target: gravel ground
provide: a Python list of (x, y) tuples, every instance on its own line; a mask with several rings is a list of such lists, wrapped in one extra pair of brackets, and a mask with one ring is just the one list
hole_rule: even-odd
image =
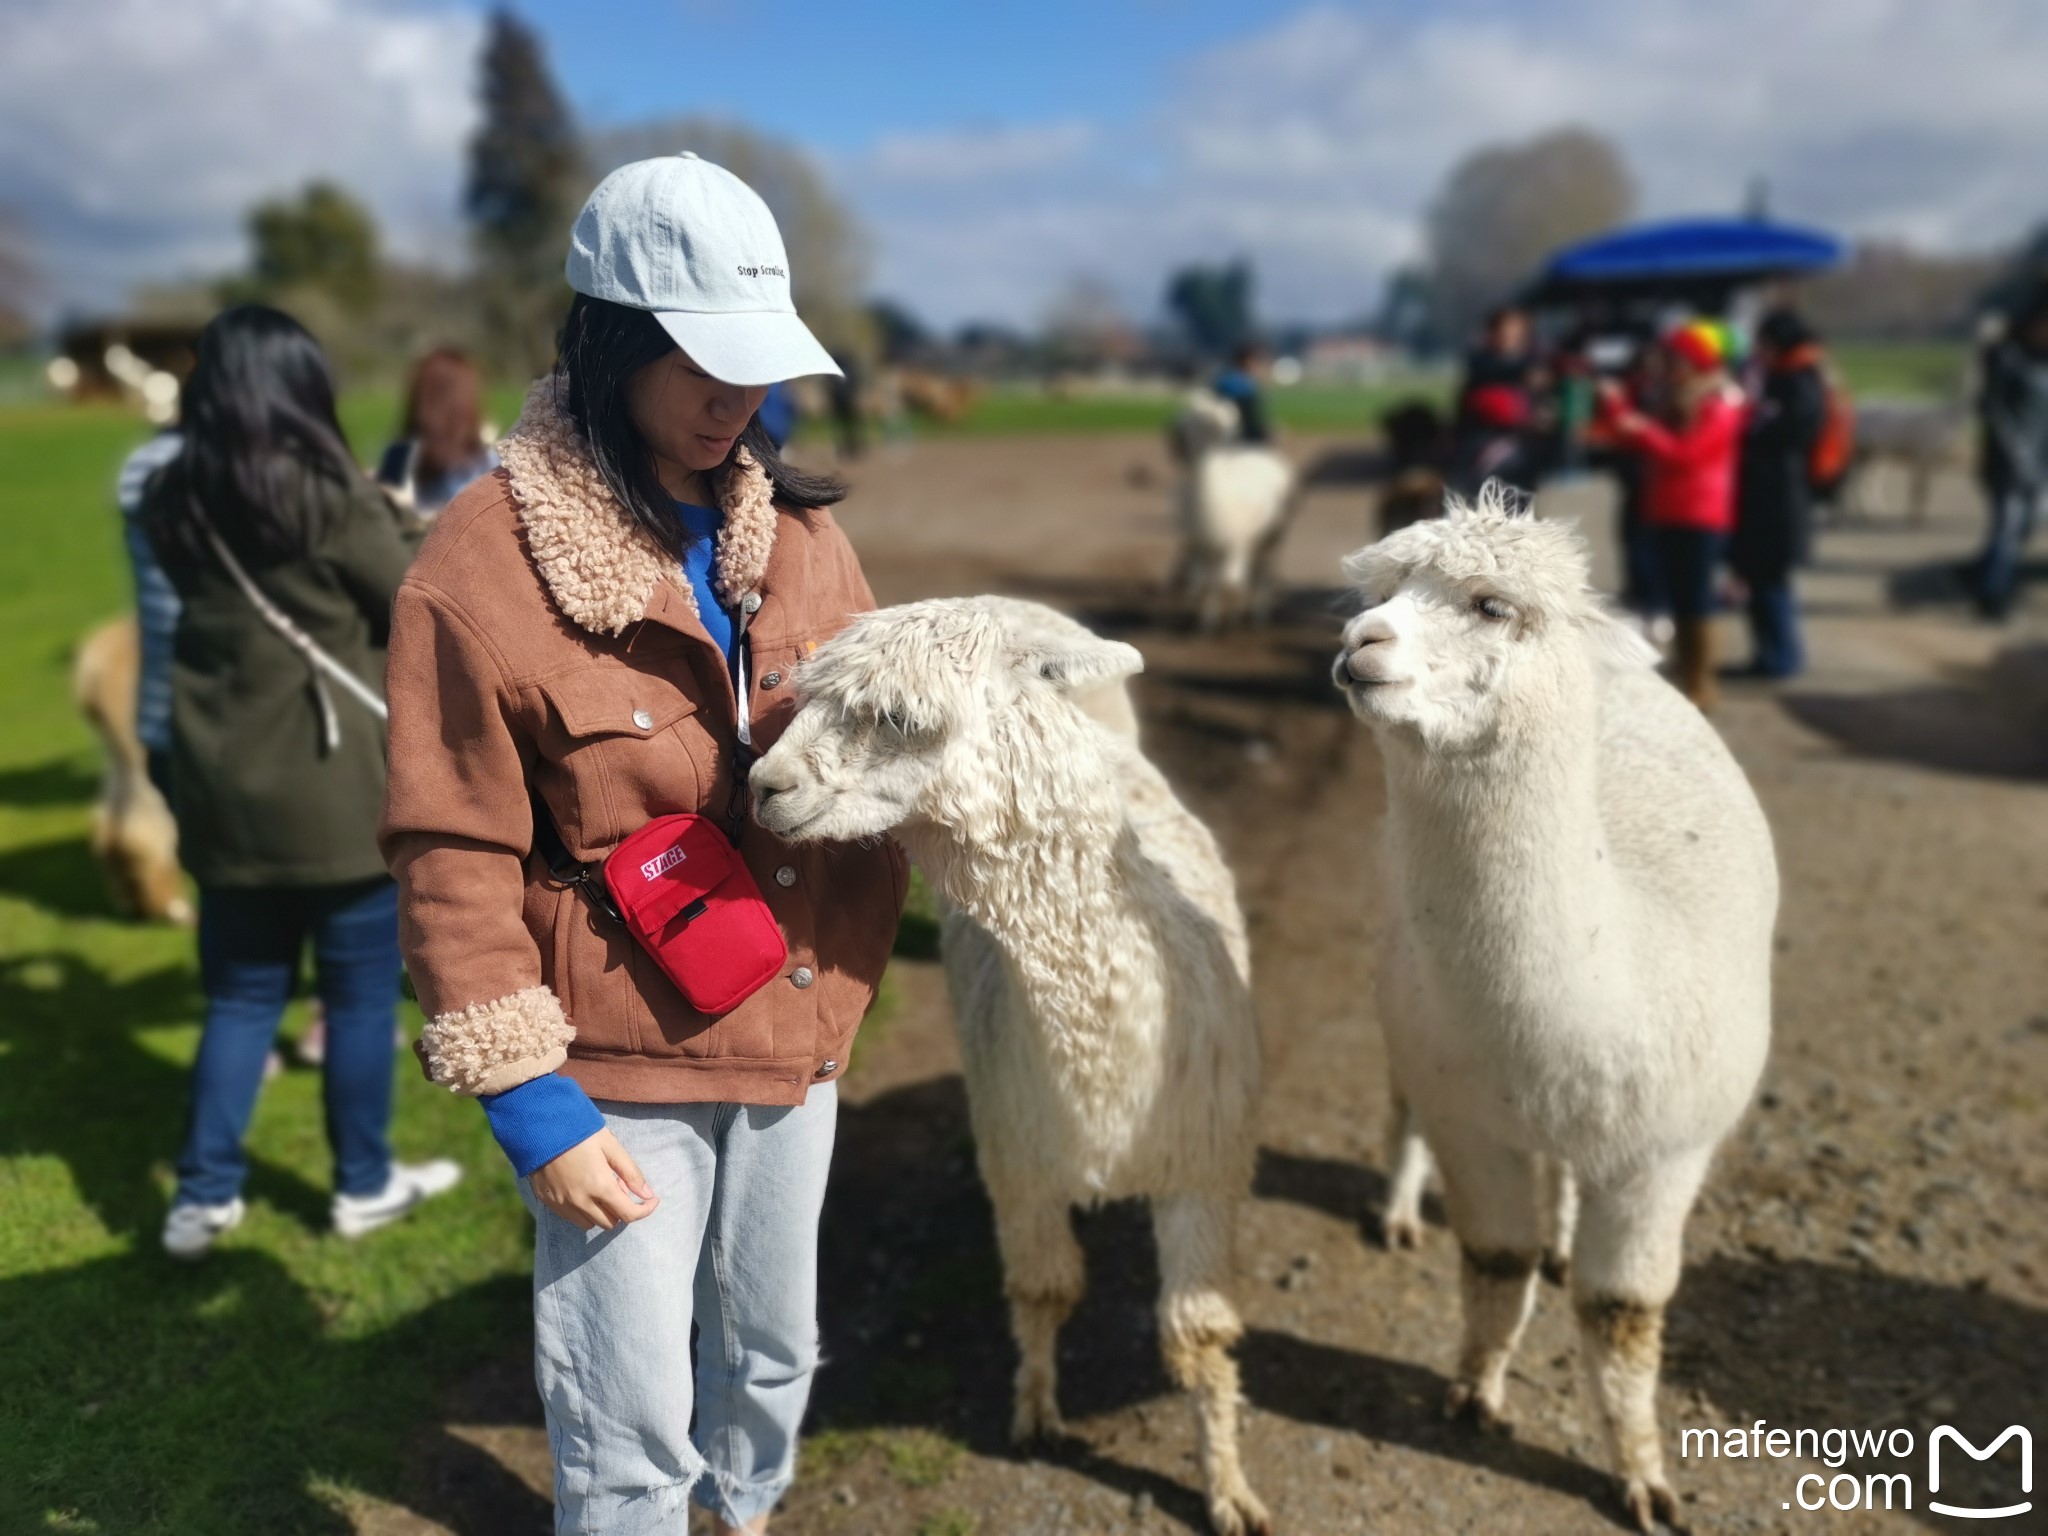
[[(1725, 1148), (1688, 1231), (1686, 1278), (1671, 1311), (1661, 1409), (1666, 1447), (1689, 1527), (1702, 1532), (1897, 1530), (1952, 1522), (1925, 1509), (1928, 1431), (1950, 1422), (1981, 1444), (2013, 1422), (2048, 1431), (2048, 592), (2001, 631), (1969, 621), (1938, 569), (1971, 548), (1979, 513), (1958, 479), (1921, 529), (1881, 520), (1829, 533), (1807, 587), (1815, 667), (1795, 688), (1734, 688), (1716, 717), (1770, 813), (1784, 877), (1775, 1048), (1758, 1101)], [(1455, 1244), (1438, 1220), (1419, 1254), (1383, 1252), (1366, 1216), (1382, 1185), (1383, 1059), (1369, 999), (1381, 899), (1375, 847), (1383, 797), (1375, 748), (1325, 682), (1336, 626), (1335, 559), (1369, 537), (1370, 492), (1337, 476), (1311, 493), (1282, 561), (1290, 593), (1278, 624), (1255, 635), (1199, 640), (1158, 607), (1155, 584), (1170, 552), (1164, 457), (1141, 438), (937, 442), (859, 465), (844, 516), (882, 600), (1003, 589), (1059, 604), (1147, 653), (1138, 695), (1149, 749), (1230, 854), (1250, 919), (1270, 1074), (1259, 1176), (1242, 1218), (1246, 1467), (1286, 1533), (1582, 1532), (1619, 1529), (1618, 1501), (1577, 1376), (1569, 1308), (1546, 1288), (1510, 1387), (1511, 1438), (1484, 1437), (1437, 1416), (1457, 1329)], [(945, 995), (935, 959), (902, 959), (892, 973), (897, 1004), (849, 1074), (825, 1234), (825, 1346), (802, 1474), (776, 1525), (792, 1536), (1017, 1536), (1204, 1530), (1190, 1413), (1169, 1388), (1150, 1339), (1155, 1261), (1141, 1211), (1118, 1205), (1079, 1216), (1093, 1288), (1061, 1340), (1068, 1443), (1030, 1460), (1005, 1445), (1011, 1360), (987, 1207), (977, 1186)], [(545, 1530), (546, 1449), (523, 1359), (512, 1355), (460, 1391), (418, 1469), (448, 1509), (475, 1488), (461, 1532)], [(1911, 1455), (1852, 1456), (1841, 1472), (1910, 1474), (1912, 1513), (1804, 1512), (1792, 1503), (1802, 1474), (1839, 1470), (1810, 1458), (1678, 1459), (1679, 1429), (1752, 1425), (1911, 1432)], [(2021, 1472), (2012, 1446), (1988, 1464), (1949, 1454), (1939, 1496), (1955, 1504), (2008, 1504)], [(1600, 481), (1545, 494), (1545, 515), (1582, 517), (1607, 576), (1612, 503)], [(366, 1533), (437, 1530), (388, 1505), (361, 1518)], [(1984, 1529), (2048, 1529), (2040, 1510)]]

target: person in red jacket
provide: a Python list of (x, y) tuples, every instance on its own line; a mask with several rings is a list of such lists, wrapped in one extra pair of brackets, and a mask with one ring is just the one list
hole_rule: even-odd
[(1734, 526), (1738, 459), (1746, 412), (1743, 396), (1728, 376), (1729, 338), (1725, 328), (1709, 322), (1690, 322), (1662, 338), (1674, 379), (1672, 420), (1660, 421), (1631, 408), (1616, 389), (1603, 390), (1603, 407), (1615, 437), (1641, 457), (1643, 515), (1675, 623), (1678, 680), (1683, 693), (1702, 709), (1711, 708), (1717, 696), (1711, 622), (1716, 569)]

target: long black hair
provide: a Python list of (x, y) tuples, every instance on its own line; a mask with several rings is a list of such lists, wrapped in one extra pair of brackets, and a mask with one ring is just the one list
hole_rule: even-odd
[[(580, 432), (602, 477), (636, 522), (679, 558), (690, 539), (657, 472), (653, 456), (631, 418), (625, 385), (635, 372), (675, 350), (676, 344), (650, 312), (580, 294), (575, 299), (561, 333), (554, 383), (563, 405)], [(756, 414), (739, 433), (731, 455), (745, 447), (771, 482), (775, 501), (787, 507), (809, 508), (831, 505), (845, 498), (847, 486), (834, 476), (802, 473), (786, 464)], [(714, 486), (731, 466), (732, 456), (713, 475)]]
[(221, 312), (200, 334), (195, 368), (180, 400), (183, 445), (175, 466), (174, 493), (149, 499), (146, 531), (164, 556), (192, 563), (211, 561), (205, 529), (208, 522), (245, 561), (268, 566), (303, 554), (322, 531), (318, 521), (339, 499), (292, 494), (298, 471), (308, 470), (343, 487), (361, 476), (337, 421), (333, 380), (318, 342), (299, 323), (277, 309), (246, 303)]

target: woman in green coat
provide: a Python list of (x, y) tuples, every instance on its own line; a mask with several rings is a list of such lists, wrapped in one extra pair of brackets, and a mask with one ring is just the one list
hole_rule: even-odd
[(244, 1135), (269, 1051), (310, 939), (326, 1021), (325, 1112), (335, 1163), (334, 1227), (352, 1238), (393, 1220), (460, 1177), (453, 1163), (394, 1164), (387, 1141), (399, 988), (396, 894), (374, 840), (386, 778), (382, 687), (392, 602), (412, 553), (399, 513), (353, 463), (335, 416), (333, 384), (317, 342), (284, 313), (253, 304), (225, 311), (204, 331), (183, 406), (184, 446), (148, 488), (143, 522), (182, 603), (174, 644), (172, 790), (182, 858), (200, 888), (199, 947), (207, 1010), (164, 1247), (176, 1257), (198, 1258), (243, 1218)]

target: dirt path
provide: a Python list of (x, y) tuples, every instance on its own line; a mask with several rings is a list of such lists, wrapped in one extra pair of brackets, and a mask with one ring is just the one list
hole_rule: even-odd
[[(1718, 717), (1771, 814), (1785, 877), (1776, 1046), (1761, 1099), (1725, 1150), (1688, 1234), (1688, 1273), (1672, 1314), (1662, 1415), (1688, 1520), (1697, 1531), (1896, 1530), (1940, 1515), (1807, 1514), (1787, 1505), (1815, 1460), (1676, 1460), (1681, 1426), (1911, 1429), (1914, 1456), (1851, 1461), (1849, 1472), (1908, 1471), (1923, 1502), (1928, 1430), (1950, 1421), (1980, 1443), (2013, 1421), (2048, 1434), (2048, 602), (2002, 633), (1971, 625), (1923, 568), (1968, 550), (1976, 516), (1959, 483), (1926, 530), (1875, 527), (1832, 534), (1810, 586), (1816, 668), (1794, 691), (1737, 691)], [(859, 467), (845, 517), (883, 600), (1002, 589), (1055, 602), (1147, 652), (1139, 696), (1148, 748), (1225, 844), (1250, 916), (1271, 1072), (1258, 1186), (1243, 1216), (1247, 1468), (1287, 1533), (1614, 1530), (1615, 1497), (1576, 1374), (1568, 1309), (1546, 1289), (1511, 1385), (1512, 1439), (1482, 1438), (1437, 1417), (1456, 1328), (1456, 1246), (1439, 1225), (1418, 1255), (1382, 1252), (1362, 1220), (1381, 1186), (1382, 1053), (1368, 1002), (1380, 901), (1374, 841), (1383, 804), (1376, 753), (1327, 687), (1337, 556), (1367, 539), (1367, 492), (1337, 484), (1312, 494), (1282, 562), (1293, 591), (1279, 626), (1250, 638), (1199, 641), (1155, 609), (1152, 583), (1169, 555), (1164, 459), (1141, 439), (933, 443)], [(1119, 1206), (1080, 1217), (1093, 1289), (1061, 1341), (1069, 1445), (1031, 1462), (1005, 1446), (1011, 1360), (987, 1209), (977, 1186), (943, 988), (933, 961), (905, 959), (893, 971), (897, 1005), (850, 1075), (825, 1235), (825, 1351), (802, 1478), (776, 1527), (792, 1536), (1203, 1530), (1190, 1420), (1158, 1366), (1149, 1331), (1154, 1262), (1141, 1213)], [(513, 1360), (450, 1413), (488, 1426), (451, 1432), (538, 1488), (547, 1456)], [(1943, 1498), (2006, 1503), (2019, 1468), (1950, 1457)], [(1546, 495), (1544, 509), (1605, 533), (1607, 500), (1593, 484)], [(534, 1507), (517, 1514), (466, 1529), (524, 1530)], [(1897, 611), (1924, 586), (1937, 601)]]

